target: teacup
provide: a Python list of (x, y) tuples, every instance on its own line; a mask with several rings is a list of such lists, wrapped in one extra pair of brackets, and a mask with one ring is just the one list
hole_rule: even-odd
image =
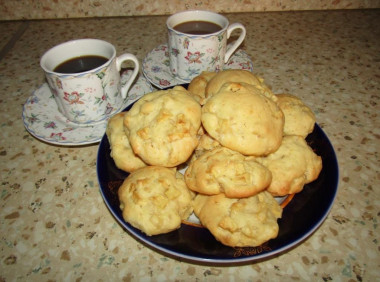
[[(137, 76), (139, 72), (139, 64), (138, 60), (134, 55), (127, 53), (117, 56), (115, 47), (111, 43), (98, 39), (79, 39), (66, 42), (58, 45), (52, 48), (45, 53), (40, 60), (40, 64), (45, 73), (47, 81), (60, 111), (67, 119), (67, 120), (79, 125), (84, 125), (98, 123), (103, 121), (110, 116), (120, 111), (129, 89)], [(129, 79), (125, 85), (121, 85), (120, 80), (120, 72), (122, 63), (126, 61), (131, 61), (134, 65), (133, 71)]]
[[(244, 40), (246, 33), (245, 27), (239, 23), (234, 23), (230, 25), (227, 18), (219, 14), (210, 11), (194, 10), (188, 10), (171, 15), (166, 22), (168, 33), (168, 40), (170, 69), (173, 76), (185, 82), (189, 82), (203, 71), (217, 71), (222, 70), (225, 63), (227, 63), (231, 56)], [(190, 29), (182, 27), (185, 24), (196, 28), (203, 23), (215, 25), (220, 28), (212, 29), (208, 29), (201, 31), (198, 29), (194, 31)], [(241, 32), (238, 38), (232, 45), (227, 47), (227, 40), (235, 29), (240, 29)]]

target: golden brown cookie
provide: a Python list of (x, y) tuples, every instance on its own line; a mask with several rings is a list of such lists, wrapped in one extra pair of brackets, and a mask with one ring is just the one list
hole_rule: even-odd
[(198, 145), (195, 150), (194, 153), (198, 157), (204, 153), (208, 151), (212, 150), (217, 147), (221, 147), (220, 143), (209, 135), (206, 131), (204, 134), (200, 136)]
[(122, 112), (115, 115), (109, 119), (106, 130), (106, 134), (108, 138), (110, 144), (111, 154), (110, 154), (113, 159), (115, 163), (116, 167), (127, 172), (131, 172), (147, 165), (137, 156), (136, 156), (131, 147), (127, 136), (124, 130), (123, 122), (126, 112)]
[(277, 150), (281, 143), (283, 134), (284, 116), (277, 103), (262, 93), (261, 89), (245, 83), (227, 83), (222, 86), (219, 92), (210, 98), (202, 108), (202, 123), (208, 134), (220, 142), (223, 146), (239, 152), (245, 155), (252, 155), (257, 156), (266, 155)]
[(223, 147), (218, 147), (201, 155), (200, 157), (190, 163), (185, 174), (185, 180), (188, 187), (193, 191), (207, 195), (214, 195), (223, 193), (230, 198), (239, 198), (252, 196), (264, 190), (271, 183), (271, 173), (267, 168), (255, 161), (253, 157), (247, 157), (239, 153)]
[(155, 166), (149, 166), (134, 171), (127, 177), (118, 191), (122, 213), (124, 220), (148, 235), (153, 235), (166, 233), (179, 228), (182, 220), (187, 219), (192, 212), (192, 199), (194, 194), (187, 188), (182, 174), (173, 169)]
[(283, 196), (300, 192), (303, 188), (305, 184), (309, 183), (317, 179), (322, 168), (322, 161), (320, 156), (316, 155), (306, 142), (303, 137), (294, 135), (292, 136), (285, 136), (279, 149), (275, 152), (263, 158), (257, 158), (257, 161), (267, 167), (272, 173), (272, 181), (267, 190), (270, 193), (275, 196)]
[(228, 246), (235, 247), (258, 246), (271, 239), (277, 237), (279, 228), (276, 220), (282, 216), (282, 209), (270, 193), (264, 191), (252, 197), (237, 199), (228, 198), (223, 194), (209, 196), (198, 194), (194, 201), (194, 212), (204, 227), (208, 229), (218, 241)]
[(305, 105), (301, 99), (293, 95), (289, 94), (277, 94), (278, 102), (279, 106), (283, 112), (285, 117), (284, 132), (285, 135), (299, 135), (305, 138), (309, 134), (313, 131), (316, 119), (314, 114), (310, 108), (306, 105)]
[(197, 101), (202, 105), (205, 98), (205, 93), (206, 87), (209, 81), (217, 74), (216, 72), (212, 72), (204, 71), (198, 76), (192, 79), (192, 80), (189, 84), (187, 90), (194, 96), (195, 96)]
[(229, 70), (224, 70), (218, 73), (209, 80), (205, 89), (205, 97), (208, 98), (212, 96), (218, 92), (225, 83), (233, 82), (240, 83), (246, 83), (251, 85), (255, 85), (257, 88), (261, 88), (263, 92), (268, 91), (270, 92), (269, 88), (264, 84), (263, 79), (255, 75), (251, 72), (246, 70), (233, 69)]
[(197, 133), (201, 124), (201, 108), (198, 102), (193, 99), (183, 87), (177, 86), (172, 89), (158, 91), (144, 95), (140, 100), (135, 103), (124, 119), (124, 126), (129, 130), (129, 141), (134, 152), (145, 162), (151, 165), (155, 165), (169, 167), (173, 167), (185, 162), (190, 156), (198, 143)]

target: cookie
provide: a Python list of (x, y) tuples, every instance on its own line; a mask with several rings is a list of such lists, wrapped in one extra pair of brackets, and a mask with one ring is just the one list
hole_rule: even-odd
[(192, 204), (193, 194), (187, 188), (182, 174), (173, 169), (155, 166), (148, 166), (143, 168), (136, 170), (129, 175), (118, 190), (118, 195), (120, 202), (120, 206), (124, 220), (145, 233), (150, 236), (169, 232), (180, 227), (181, 221), (187, 219), (192, 212)]
[(247, 157), (237, 152), (221, 147), (206, 152), (196, 159), (191, 162), (185, 173), (185, 180), (188, 188), (196, 192), (208, 195), (214, 195), (223, 193), (230, 198), (239, 198), (252, 196), (264, 190), (271, 183), (271, 173), (267, 168), (255, 161), (253, 157)]
[(277, 220), (282, 214), (282, 209), (270, 193), (264, 191), (252, 197), (237, 199), (228, 198), (223, 194), (209, 196), (198, 194), (194, 201), (194, 212), (199, 219), (203, 226), (207, 228), (213, 235), (216, 239), (225, 245), (235, 247), (258, 246), (269, 240), (277, 237), (279, 228)]
[(218, 92), (225, 83), (233, 82), (240, 83), (246, 83), (251, 85), (255, 85), (256, 87), (261, 88), (263, 92), (268, 91), (270, 92), (269, 88), (265, 85), (263, 79), (255, 75), (251, 72), (246, 70), (230, 69), (232, 70), (224, 70), (218, 73), (209, 80), (206, 86), (205, 91), (205, 98), (209, 98)]
[(198, 76), (192, 79), (188, 86), (188, 90), (196, 99), (202, 105), (205, 98), (205, 93), (206, 87), (209, 81), (217, 74), (216, 72), (212, 72), (204, 71)]
[(284, 132), (285, 135), (299, 135), (305, 138), (309, 134), (313, 131), (315, 124), (316, 119), (314, 114), (310, 108), (305, 104), (304, 104), (302, 100), (295, 96), (290, 94), (277, 94), (279, 108), (283, 111), (285, 117)]
[(208, 151), (210, 151), (214, 149), (214, 148), (221, 147), (220, 143), (209, 135), (206, 131), (205, 133), (204, 133), (200, 136), (198, 145), (195, 150), (193, 155), (197, 158), (201, 155)]
[(108, 139), (110, 144), (111, 153), (110, 154), (117, 168), (127, 172), (131, 172), (147, 165), (137, 156), (136, 156), (131, 147), (127, 136), (124, 130), (123, 122), (126, 112), (122, 112), (117, 114), (110, 118), (107, 124), (106, 133)]
[(304, 185), (313, 181), (318, 178), (319, 174), (322, 169), (322, 162), (321, 157), (314, 153), (303, 137), (294, 135), (292, 136), (285, 136), (279, 149), (275, 152), (263, 158), (257, 158), (257, 161), (267, 167), (272, 173), (272, 180), (267, 190), (270, 193), (275, 196), (284, 196), (288, 194), (292, 194), (297, 193), (303, 190)]
[(136, 102), (127, 114), (124, 120), (124, 125), (129, 132), (129, 141), (134, 152), (147, 164), (168, 167), (174, 167), (186, 161), (190, 156), (198, 143), (197, 133), (201, 124), (201, 107), (197, 101), (189, 95), (187, 90), (180, 86), (171, 89), (158, 91), (144, 95), (141, 99)]
[(277, 150), (281, 143), (283, 134), (284, 118), (283, 113), (275, 101), (263, 94), (260, 88), (244, 83), (225, 83), (219, 91), (219, 92), (210, 98), (202, 108), (202, 124), (207, 132), (211, 136), (223, 145), (223, 146), (246, 155), (260, 156), (269, 154)]

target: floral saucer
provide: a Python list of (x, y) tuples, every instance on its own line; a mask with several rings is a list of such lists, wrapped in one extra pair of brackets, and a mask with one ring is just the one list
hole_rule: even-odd
[[(56, 102), (46, 82), (30, 96), (24, 105), (22, 117), (25, 127), (34, 137), (51, 144), (67, 146), (85, 145), (99, 142), (103, 136), (106, 129), (108, 118), (99, 123), (84, 125), (78, 125), (67, 120), (59, 111)], [(129, 91), (127, 97), (118, 111), (122, 110), (145, 94), (154, 91), (151, 85), (143, 76), (139, 76), (134, 84)], [(122, 74), (121, 81), (122, 84), (127, 82), (128, 78), (131, 74), (131, 71), (127, 71)]]
[[(169, 62), (168, 48), (167, 44), (163, 44), (158, 46), (154, 49), (144, 58), (142, 66), (143, 72), (146, 78), (156, 87), (161, 89), (170, 87), (181, 84), (190, 83), (176, 78), (175, 78), (170, 71)], [(252, 61), (246, 52), (241, 49), (239, 49), (231, 56), (228, 62), (224, 65), (224, 69), (242, 69), (252, 71), (253, 69), (253, 65)]]

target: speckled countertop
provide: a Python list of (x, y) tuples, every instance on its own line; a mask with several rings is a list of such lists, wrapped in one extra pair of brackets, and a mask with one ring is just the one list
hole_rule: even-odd
[(79, 147), (68, 147), (51, 145), (34, 138), (25, 130), (21, 116), (24, 103), (31, 93), (44, 83), (44, 75), (39, 66), (39, 57), (49, 48), (59, 43), (73, 38), (94, 37), (112, 42), (120, 52), (132, 52), (142, 61), (145, 54), (166, 40), (165, 16), (13, 22), (0, 22), (1, 45), (0, 76), (0, 124), (1, 130), (0, 153), (0, 281), (208, 281), (224, 280), (237, 281), (375, 281), (380, 279), (380, 240), (379, 235), (380, 187), (380, 10), (351, 10), (344, 11), (286, 12), (231, 14), (227, 15), (231, 22), (242, 22), (247, 28), (247, 36), (243, 48), (252, 58), (255, 70), (273, 89), (275, 93), (289, 92), (299, 96), (315, 111), (318, 122), (330, 139), (336, 151), (340, 167), (339, 190), (331, 212), (320, 228), (300, 245), (272, 259), (236, 266), (198, 265), (173, 259), (144, 246), (129, 235), (118, 225), (104, 203), (99, 191), (96, 172), (96, 159), (98, 144)]

